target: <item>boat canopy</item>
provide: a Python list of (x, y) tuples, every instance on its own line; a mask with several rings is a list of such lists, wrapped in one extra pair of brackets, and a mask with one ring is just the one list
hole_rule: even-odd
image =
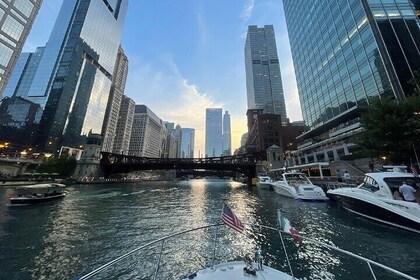
[(311, 163), (300, 165), (291, 166), (287, 168), (283, 167), (284, 168), (271, 169), (270, 172), (286, 172), (294, 170), (298, 170), (299, 171), (303, 173), (307, 172), (302, 172), (304, 170), (308, 170), (306, 175), (310, 177), (311, 176), (310, 171), (311, 173), (311, 169), (315, 171), (316, 169), (316, 173), (320, 175), (318, 176), (322, 179), (324, 175), (323, 173), (323, 169), (327, 169), (329, 173), (329, 163), (327, 162), (314, 162), (316, 163)]
[(37, 184), (33, 185), (19, 186), (19, 189), (26, 189), (30, 190), (39, 189), (58, 188), (62, 188), (66, 187), (66, 185), (57, 183), (48, 183), (46, 184)]

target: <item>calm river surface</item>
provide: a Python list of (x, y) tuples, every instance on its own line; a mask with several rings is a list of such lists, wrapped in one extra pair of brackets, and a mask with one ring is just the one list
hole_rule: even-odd
[[(28, 207), (7, 208), (6, 203), (14, 189), (0, 188), (0, 279), (74, 279), (127, 252), (147, 242), (172, 233), (199, 226), (218, 222), (223, 201), (227, 203), (243, 222), (254, 223), (276, 226), (276, 209), (280, 208), (300, 233), (374, 260), (420, 279), (420, 235), (382, 225), (355, 216), (339, 208), (334, 203), (312, 203), (296, 201), (279, 196), (272, 191), (253, 189), (236, 182), (224, 181), (191, 180), (178, 182), (146, 182), (122, 185), (77, 185), (66, 188), (67, 196), (64, 200), (48, 205)], [(287, 237), (286, 242), (295, 276), (301, 279), (371, 279), (367, 265), (334, 252), (305, 243), (297, 244)], [(158, 279), (177, 279), (211, 263), (214, 228), (191, 233), (166, 244)], [(219, 230), (219, 241), (215, 256), (218, 261), (231, 260), (253, 251), (253, 244), (260, 243), (266, 256), (266, 263), (278, 269), (287, 269), (278, 234), (267, 230), (247, 229), (245, 235), (239, 235), (223, 226)], [(160, 245), (147, 250), (137, 253), (105, 271), (94, 279), (152, 279)], [(378, 274), (378, 279), (397, 279), (377, 268), (373, 268)]]

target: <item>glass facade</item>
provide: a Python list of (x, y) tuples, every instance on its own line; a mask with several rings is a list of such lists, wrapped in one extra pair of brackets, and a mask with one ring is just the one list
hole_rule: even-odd
[(195, 133), (195, 129), (189, 128), (182, 128), (181, 131), (182, 136), (181, 141), (181, 158), (194, 158), (194, 151)]
[(400, 101), (413, 92), (413, 86), (409, 86), (407, 82), (420, 67), (419, 43), (420, 25), (410, 0), (323, 0), (315, 1), (293, 0), (283, 0), (284, 9), (286, 18), (303, 116), (307, 130), (303, 135), (299, 136), (301, 143), (298, 148), (301, 155), (298, 163), (337, 159), (339, 156), (349, 154), (351, 147), (358, 148), (349, 142), (349, 137), (361, 131), (359, 120), (361, 110), (366, 107), (371, 97), (382, 96), (393, 96)]
[(223, 154), (224, 156), (228, 156), (232, 155), (231, 146), (231, 126), (230, 115), (227, 110), (225, 113), (223, 116)]
[[(402, 11), (398, 13), (398, 19), (406, 28), (401, 36), (408, 37), (413, 36), (410, 44), (412, 48), (413, 57), (418, 56), (418, 50), (413, 43), (419, 27), (414, 20), (412, 25), (408, 22), (415, 18), (413, 10), (409, 4), (409, 0), (350, 0), (346, 1), (330, 0), (323, 0), (315, 2), (310, 2), (302, 0), (283, 0), (284, 7), (294, 63), (303, 116), (308, 129), (314, 129), (367, 103), (370, 96), (393, 95), (398, 96), (402, 90), (394, 78), (399, 69), (389, 61), (387, 51), (401, 47), (386, 41), (386, 31), (379, 34), (376, 29), (382, 23), (377, 21), (379, 14), (375, 7), (382, 7), (383, 15), (389, 23), (389, 17), (394, 14), (395, 8), (400, 7)], [(380, 39), (384, 35), (384, 45)], [(373, 12), (375, 20), (370, 17)], [(410, 25), (413, 30), (410, 36)], [(385, 6), (389, 12), (385, 14)], [(412, 59), (413, 64), (417, 59)]]
[(248, 29), (245, 47), (245, 57), (246, 75), (247, 91), (248, 109), (263, 109), (263, 113), (280, 114), (283, 122), (287, 122), (287, 117), (279, 63), (277, 52), (274, 29), (272, 25), (265, 25), (262, 29), (255, 26), (249, 26)]
[(21, 53), (17, 61), (11, 76), (8, 83), (5, 88), (3, 95), (4, 97), (11, 96), (19, 96), (28, 99), (28, 94), (30, 87), (32, 83), (37, 70), (44, 51), (44, 47), (38, 47), (34, 53)]
[(127, 8), (128, 0), (103, 1), (81, 0), (65, 0), (62, 6), (50, 37), (38, 60), (36, 69), (31, 71), (30, 76), (26, 73), (19, 79), (30, 81), (30, 85), (16, 90), (14, 95), (22, 97), (40, 106), (43, 110), (35, 140), (33, 144), (43, 151), (55, 152), (63, 145), (74, 147), (83, 145), (89, 132), (97, 134), (101, 133), (112, 84), (113, 76), (122, 35), (123, 26)]
[(222, 108), (207, 108), (206, 111), (205, 146), (205, 157), (219, 157), (223, 155), (222, 124), (223, 124), (222, 119)]
[(0, 97), (1, 97), (12, 72), (14, 66), (22, 49), (30, 29), (42, 3), (42, 0), (0, 0)]

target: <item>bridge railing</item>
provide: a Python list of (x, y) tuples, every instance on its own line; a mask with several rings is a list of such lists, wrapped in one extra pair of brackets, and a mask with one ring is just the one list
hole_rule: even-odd
[(160, 158), (140, 157), (128, 155), (124, 155), (104, 152), (101, 152), (102, 155), (101, 162), (102, 165), (112, 165), (147, 164), (172, 164), (185, 163), (208, 164), (216, 163), (229, 164), (239, 164), (248, 163), (253, 164), (261, 160), (265, 160), (266, 154), (265, 152), (261, 153), (252, 153), (237, 155), (221, 157), (199, 158)]

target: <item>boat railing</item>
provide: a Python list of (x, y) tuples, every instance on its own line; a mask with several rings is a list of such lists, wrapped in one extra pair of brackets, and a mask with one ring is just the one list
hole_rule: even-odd
[[(110, 261), (90, 272), (76, 279), (81, 280), (87, 280), (97, 275), (110, 267), (135, 253), (154, 245), (159, 245), (158, 259), (154, 267), (153, 280), (157, 279), (161, 266), (162, 257), (165, 245), (168, 240), (188, 233), (211, 228), (216, 228), (214, 239), (211, 262), (211, 267), (214, 267), (217, 246), (218, 230), (220, 226), (225, 226), (221, 223), (206, 225), (182, 231), (151, 241), (128, 252)], [(411, 280), (418, 280), (418, 279), (401, 272), (382, 264), (332, 245), (304, 236), (286, 232), (274, 227), (258, 224), (250, 224), (246, 223), (245, 225), (253, 228), (266, 229), (276, 231), (280, 236), (283, 251), (284, 251), (290, 275), (295, 279), (293, 271), (289, 259), (286, 246), (283, 241), (283, 236), (294, 238), (299, 238), (306, 242), (309, 242), (315, 245), (326, 248), (359, 260), (365, 263), (369, 269), (373, 280), (379, 279), (375, 273), (373, 267), (378, 267), (396, 276)]]

